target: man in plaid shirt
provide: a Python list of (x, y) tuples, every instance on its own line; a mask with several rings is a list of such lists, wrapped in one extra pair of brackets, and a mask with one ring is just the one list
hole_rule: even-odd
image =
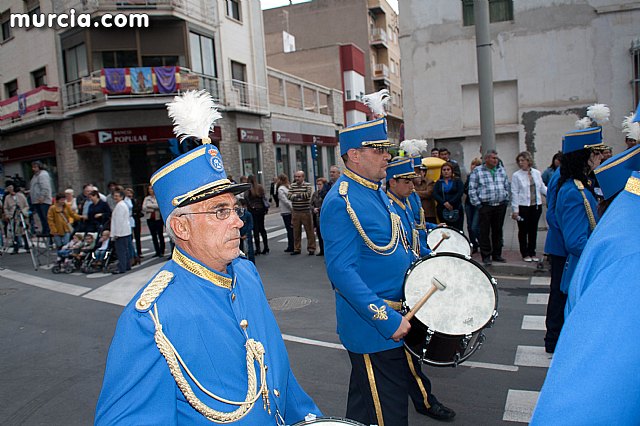
[(484, 157), (484, 164), (474, 169), (470, 176), (469, 183), (469, 195), (471, 204), (479, 208), (479, 224), (480, 230), (479, 243), (483, 262), (485, 266), (490, 266), (492, 261), (501, 262), (507, 262), (502, 256), (503, 232), (503, 225), (510, 196), (510, 184), (504, 167), (500, 166), (496, 150), (488, 150)]

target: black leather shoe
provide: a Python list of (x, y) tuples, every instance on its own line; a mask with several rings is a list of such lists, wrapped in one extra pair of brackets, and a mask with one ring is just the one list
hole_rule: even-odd
[(491, 258), (489, 257), (484, 257), (483, 260), (483, 265), (486, 266), (491, 266), (492, 264)]
[(492, 259), (493, 261), (501, 263), (506, 263), (506, 259), (500, 256), (493, 256)]
[(284, 251), (285, 253), (289, 253), (293, 252), (293, 249), (285, 249)]
[(298, 251), (294, 251), (289, 254), (291, 255), (299, 255), (302, 253)]
[(455, 417), (456, 413), (451, 409), (438, 402), (439, 403), (432, 404), (428, 410), (420, 409), (417, 410), (419, 413), (440, 421), (450, 421)]

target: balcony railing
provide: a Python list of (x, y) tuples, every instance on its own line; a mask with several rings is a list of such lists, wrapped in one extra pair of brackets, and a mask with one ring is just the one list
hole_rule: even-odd
[(0, 128), (4, 130), (34, 122), (49, 119), (56, 119), (62, 116), (62, 106), (60, 102), (60, 90), (56, 87), (41, 86), (28, 92), (0, 101)]
[(379, 79), (385, 79), (389, 77), (389, 68), (384, 64), (376, 64), (374, 68), (373, 74), (373, 78), (374, 80)]
[[(82, 79), (66, 84), (64, 91), (64, 107), (67, 112), (82, 107), (99, 107), (108, 102), (129, 100), (133, 102), (152, 103), (163, 102), (163, 98), (174, 96), (179, 93), (190, 90), (206, 90), (211, 94), (217, 103), (227, 110), (239, 110), (261, 114), (268, 114), (268, 108), (267, 89), (236, 80), (223, 81), (213, 77), (196, 73), (186, 68), (179, 67), (175, 77), (175, 81), (168, 85), (154, 84), (152, 88), (147, 85), (145, 90), (140, 90), (140, 87), (125, 80), (115, 93), (113, 87), (108, 87), (106, 81), (109, 69), (97, 71)], [(128, 75), (126, 69), (120, 69)], [(158, 81), (159, 77), (155, 77), (154, 81)], [(172, 87), (169, 91), (166, 87)]]
[(332, 116), (334, 112), (333, 107), (332, 90), (324, 86), (300, 78), (269, 67), (268, 72), (268, 83), (269, 101), (271, 105), (284, 107), (317, 114)]
[(388, 38), (387, 34), (385, 30), (381, 28), (372, 28), (371, 31), (370, 39), (370, 43), (374, 45), (378, 44), (379, 45), (384, 45), (386, 46), (388, 42)]

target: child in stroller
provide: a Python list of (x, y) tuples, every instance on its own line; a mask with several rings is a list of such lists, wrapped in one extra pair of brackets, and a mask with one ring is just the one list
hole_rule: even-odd
[(88, 254), (82, 267), (82, 271), (88, 274), (100, 271), (106, 272), (109, 264), (113, 259), (114, 250), (111, 243), (109, 230), (103, 230), (100, 238), (95, 246), (95, 250)]
[(92, 251), (95, 245), (94, 240), (94, 235), (90, 233), (76, 233), (69, 242), (62, 247), (57, 253), (58, 256), (56, 262), (52, 269), (52, 273), (59, 273), (63, 272), (67, 273), (71, 273), (80, 268), (87, 254)]

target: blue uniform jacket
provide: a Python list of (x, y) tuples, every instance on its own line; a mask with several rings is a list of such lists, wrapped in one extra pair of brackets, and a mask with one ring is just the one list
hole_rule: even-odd
[[(421, 215), (422, 205), (421, 200), (419, 195), (415, 191), (410, 194), (408, 198), (411, 209), (413, 213), (414, 218), (414, 222), (416, 226), (420, 225), (423, 215)], [(437, 227), (437, 225), (429, 222), (424, 221), (425, 229), (418, 229), (419, 233), (421, 251), (420, 249), (420, 253), (421, 257), (428, 256), (431, 252), (428, 246), (427, 241), (427, 237), (428, 231)]]
[[(197, 380), (212, 393), (229, 400), (244, 401), (247, 393), (246, 338), (239, 324), (243, 319), (248, 321), (247, 335), (264, 344), (271, 415), (264, 409), (262, 398), (258, 399), (246, 416), (235, 423), (239, 425), (276, 425), (276, 409), (289, 424), (303, 420), (308, 412), (320, 414), (318, 408), (298, 384), (291, 370), (287, 353), (280, 331), (268, 304), (260, 277), (252, 262), (241, 258), (235, 259), (229, 267), (230, 275), (221, 274), (205, 267), (176, 248), (173, 258), (162, 270), (173, 274), (173, 279), (155, 301), (162, 329)], [(172, 424), (211, 425), (210, 421), (191, 406), (180, 390), (154, 340), (154, 324), (147, 310), (139, 311), (135, 304), (143, 290), (125, 307), (119, 320), (108, 356), (103, 385), (96, 409), (95, 425), (168, 425)], [(212, 408), (224, 412), (234, 411), (237, 407), (217, 401), (203, 393), (182, 370), (197, 398)], [(228, 289), (219, 284), (226, 279), (229, 283), (235, 278), (235, 287)], [(190, 272), (181, 265), (185, 265), (196, 272)], [(256, 367), (258, 383), (261, 377)]]
[(636, 214), (640, 208), (640, 178), (635, 193), (626, 191), (619, 194), (603, 216), (586, 245), (571, 282), (567, 305), (571, 307), (571, 313), (566, 319), (530, 425), (637, 425), (640, 418), (640, 365), (635, 357), (640, 349), (640, 311), (637, 304), (640, 299), (640, 224)]
[[(567, 260), (563, 274), (560, 288), (563, 293), (567, 293), (572, 276), (583, 250), (591, 233), (590, 226), (584, 203), (584, 199), (580, 191), (572, 180), (565, 182), (558, 191), (557, 201), (555, 207), (555, 213), (557, 220), (558, 226), (562, 233), (564, 245), (567, 251)], [(583, 191), (590, 205), (596, 221), (598, 220), (597, 208), (597, 203), (594, 196), (586, 187)]]
[(348, 197), (357, 217), (369, 238), (377, 245), (384, 246), (391, 240), (392, 230), (390, 217), (391, 207), (389, 199), (380, 187), (379, 183), (362, 180), (367, 186), (357, 182), (343, 174), (332, 188), (323, 202), (320, 224), (325, 246), (325, 259), (329, 278), (336, 291), (337, 332), (343, 345), (350, 351), (356, 353), (374, 353), (402, 346), (402, 342), (395, 342), (390, 338), (400, 325), (401, 315), (389, 307), (384, 300), (399, 301), (403, 298), (403, 282), (405, 273), (411, 264), (413, 256), (400, 241), (392, 255), (380, 255), (370, 249), (359, 234), (346, 209), (346, 200), (338, 193), (342, 182), (348, 183)]
[(557, 168), (551, 178), (547, 187), (547, 208), (546, 219), (548, 227), (547, 235), (544, 248), (545, 253), (556, 256), (567, 257), (567, 251), (564, 245), (563, 237), (557, 222), (555, 210), (556, 200), (558, 188), (557, 187), (560, 176), (560, 168)]

